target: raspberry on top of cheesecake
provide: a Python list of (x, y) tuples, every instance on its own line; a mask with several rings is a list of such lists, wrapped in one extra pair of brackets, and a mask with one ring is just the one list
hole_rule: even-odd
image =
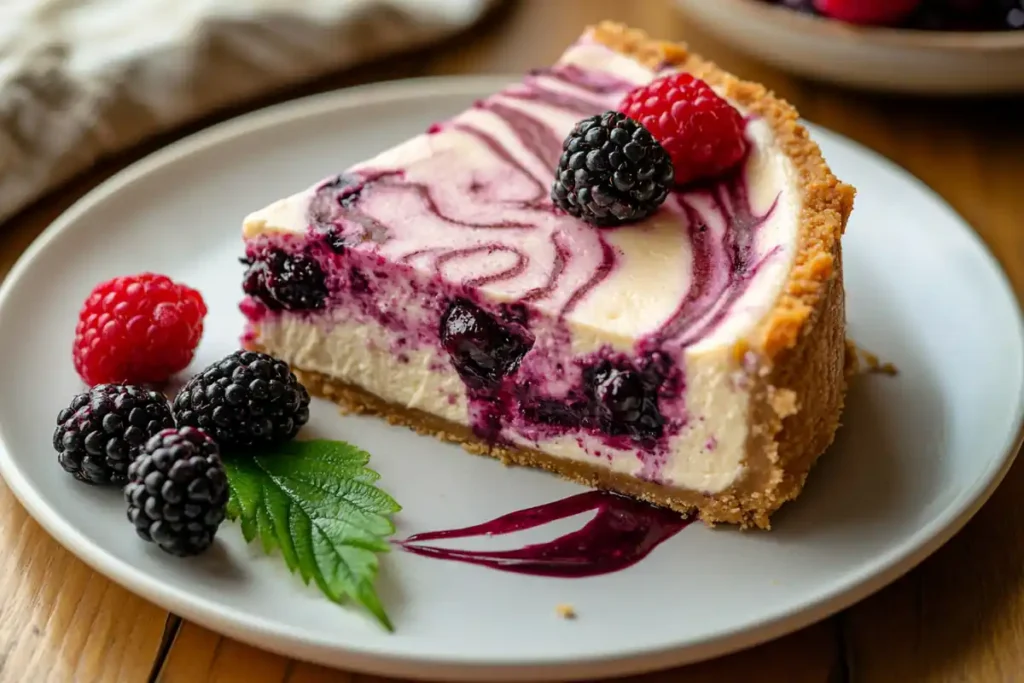
[[(289, 362), (314, 392), (510, 462), (549, 469), (563, 476), (683, 511), (697, 510), (705, 521), (768, 527), (771, 513), (798, 494), (811, 465), (833, 439), (844, 399), (845, 322), (840, 237), (852, 207), (853, 189), (835, 179), (791, 107), (757, 85), (740, 81), (677, 45), (656, 41), (621, 25), (605, 23), (587, 31), (559, 60), (454, 117), (336, 176), (254, 213), (244, 220), (246, 344)], [(694, 75), (669, 84), (691, 104), (645, 114), (667, 90), (661, 84), (683, 72)], [(638, 99), (635, 92), (648, 84), (654, 90)], [(668, 158), (680, 183), (661, 164)], [(727, 139), (732, 124), (741, 141)]]

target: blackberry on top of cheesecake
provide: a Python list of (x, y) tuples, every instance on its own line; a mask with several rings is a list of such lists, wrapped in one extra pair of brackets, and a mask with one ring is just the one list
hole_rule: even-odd
[(368, 411), (514, 464), (545, 468), (565, 477), (685, 512), (696, 510), (705, 521), (769, 527), (770, 514), (799, 493), (812, 464), (833, 440), (844, 398), (845, 317), (840, 238), (852, 207), (854, 189), (836, 180), (790, 106), (756, 84), (740, 81), (678, 45), (653, 40), (620, 24), (605, 23), (588, 30), (555, 63), (391, 149), (250, 215), (244, 220), (246, 344), (289, 362), (310, 389), (352, 410)]

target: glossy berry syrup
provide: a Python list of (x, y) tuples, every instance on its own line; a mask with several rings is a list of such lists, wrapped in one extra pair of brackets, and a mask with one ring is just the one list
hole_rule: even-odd
[[(594, 490), (550, 503), (511, 513), (478, 525), (453, 530), (419, 533), (396, 543), (405, 551), (424, 556), (479, 565), (509, 572), (563, 578), (582, 578), (620, 571), (642, 560), (656, 547), (689, 525), (694, 518), (663, 508), (659, 508), (609, 492)], [(584, 527), (547, 542), (528, 545), (519, 549), (496, 551), (477, 551), (443, 548), (424, 544), (431, 541), (502, 535), (537, 527), (593, 510), (598, 512)]]

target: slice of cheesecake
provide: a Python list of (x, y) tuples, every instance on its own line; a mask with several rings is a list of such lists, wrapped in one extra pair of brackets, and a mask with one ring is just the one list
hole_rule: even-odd
[[(310, 390), (353, 410), (367, 411), (513, 464), (532, 466), (684, 512), (696, 509), (705, 521), (766, 527), (778, 506), (798, 495), (814, 462), (834, 438), (844, 398), (845, 320), (840, 238), (853, 205), (853, 189), (835, 179), (791, 107), (758, 85), (741, 81), (677, 46), (610, 22), (590, 29), (556, 63), (417, 136), (324, 182), (253, 213), (244, 221), (246, 345), (290, 362)], [(550, 194), (564, 139), (582, 118), (615, 109), (627, 92), (675, 70), (686, 70), (706, 81), (744, 115), (749, 152), (738, 169), (716, 181), (676, 189), (648, 219), (603, 230), (555, 208)]]

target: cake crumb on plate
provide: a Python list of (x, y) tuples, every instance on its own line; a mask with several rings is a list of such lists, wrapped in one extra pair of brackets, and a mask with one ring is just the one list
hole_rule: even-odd
[(576, 618), (577, 614), (573, 606), (568, 604), (562, 604), (556, 605), (556, 612), (561, 619), (571, 620)]
[(845, 364), (846, 364), (846, 375), (849, 380), (857, 375), (870, 374), (881, 374), (889, 376), (895, 376), (899, 374), (898, 368), (892, 362), (884, 362), (875, 354), (859, 346), (853, 341), (848, 339), (847, 344)]

